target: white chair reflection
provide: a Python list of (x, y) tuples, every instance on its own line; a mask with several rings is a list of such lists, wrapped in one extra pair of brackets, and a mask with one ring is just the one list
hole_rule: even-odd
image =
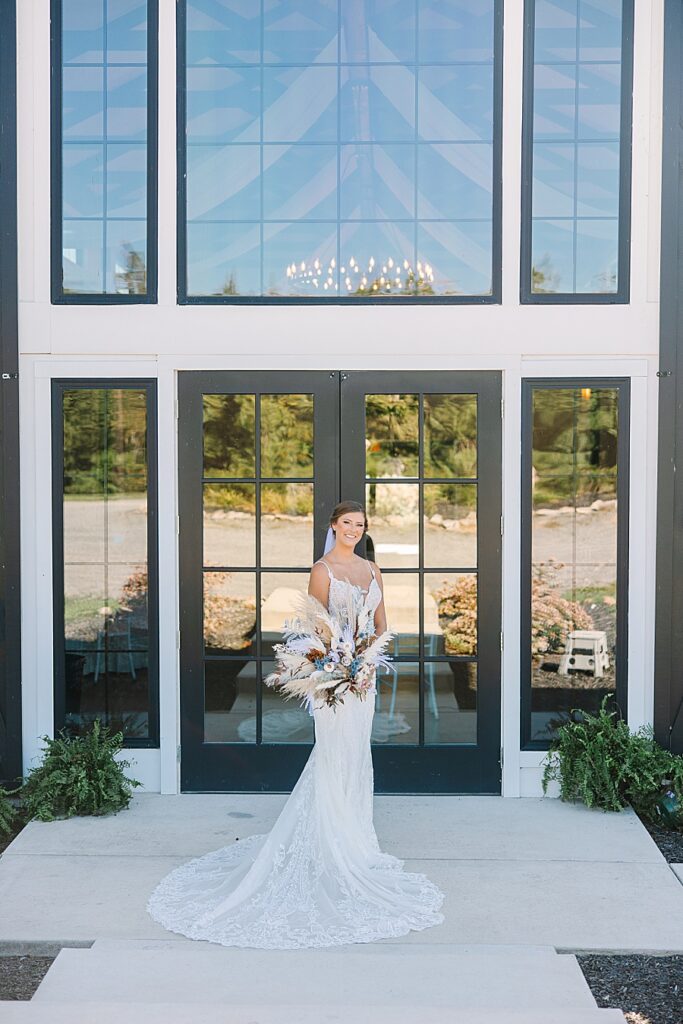
[(108, 646), (106, 669), (109, 669), (112, 661), (114, 665), (113, 672), (119, 672), (121, 663), (127, 664), (131, 678), (136, 679), (131, 628), (131, 615), (126, 615), (123, 622), (118, 625), (122, 628), (115, 628), (111, 626), (106, 630), (98, 630), (97, 647), (94, 669), (94, 682), (97, 682), (105, 657), (105, 642)]
[[(379, 671), (376, 701), (376, 709), (381, 710), (381, 690), (382, 684), (392, 687), (389, 711), (389, 717), (394, 718), (398, 686), (398, 674), (400, 663), (396, 663), (392, 669)], [(417, 661), (420, 651), (420, 639), (418, 634), (401, 634), (394, 635), (391, 657), (396, 658), (399, 654), (413, 656)], [(436, 663), (427, 661), (423, 665), (430, 709), (435, 719), (439, 719), (439, 712), (435, 689), (435, 679)], [(429, 633), (424, 636), (424, 657), (435, 656), (438, 652), (438, 642), (440, 638), (438, 634)]]

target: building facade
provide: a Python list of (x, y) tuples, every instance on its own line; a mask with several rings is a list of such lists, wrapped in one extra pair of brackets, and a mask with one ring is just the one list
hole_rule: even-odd
[[(395, 664), (380, 678), (373, 735), (377, 790), (540, 795), (543, 758), (557, 725), (575, 708), (595, 711), (606, 694), (633, 728), (657, 721), (660, 739), (676, 744), (676, 575), (664, 550), (675, 532), (674, 495), (665, 491), (675, 448), (677, 283), (663, 293), (663, 252), (677, 268), (677, 221), (663, 216), (662, 181), (666, 188), (665, 21), (665, 0), (288, 0), (24, 0), (16, 6), (16, 245), (18, 329), (18, 400), (21, 623), (21, 765), (25, 772), (40, 751), (42, 734), (85, 729), (99, 716), (123, 731), (136, 774), (152, 792), (288, 790), (311, 750), (313, 720), (264, 686), (280, 631), (322, 550), (330, 508), (343, 497), (363, 500), (371, 518), (366, 553), (382, 567)], [(660, 361), (660, 331), (669, 315), (671, 366)]]

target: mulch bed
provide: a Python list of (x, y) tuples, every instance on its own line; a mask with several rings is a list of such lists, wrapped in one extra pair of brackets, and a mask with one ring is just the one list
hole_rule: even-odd
[(660, 826), (641, 819), (641, 821), (665, 858), (670, 863), (683, 864), (683, 832), (666, 829)]
[(621, 1008), (629, 1024), (680, 1024), (683, 1019), (683, 955), (669, 956), (653, 956), (638, 954), (579, 954), (577, 959), (599, 1007)]
[(54, 957), (23, 955), (19, 956), (0, 956), (0, 1000), (30, 1000), (53, 962)]

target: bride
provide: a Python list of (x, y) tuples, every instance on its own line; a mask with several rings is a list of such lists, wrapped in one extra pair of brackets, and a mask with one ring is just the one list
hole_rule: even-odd
[[(403, 871), (404, 861), (380, 850), (373, 823), (373, 771), (370, 742), (375, 689), (363, 700), (348, 694), (341, 706), (313, 706), (315, 741), (309, 759), (270, 832), (252, 836), (189, 861), (167, 875), (152, 893), (146, 906), (152, 917), (166, 928), (187, 936), (229, 946), (268, 948), (322, 947), (394, 937), (442, 923), (443, 893), (423, 874)], [(335, 616), (347, 615), (349, 587), (357, 610), (367, 604), (373, 614), (376, 634), (387, 628), (380, 569), (354, 553), (368, 526), (365, 510), (358, 502), (344, 501), (331, 514), (325, 556), (312, 567), (308, 591)]]

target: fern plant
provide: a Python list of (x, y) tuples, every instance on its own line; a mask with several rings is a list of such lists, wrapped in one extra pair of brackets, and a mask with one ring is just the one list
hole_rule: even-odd
[[(542, 779), (542, 787), (545, 794), (551, 780), (559, 783), (561, 800), (581, 801), (588, 806), (617, 811), (628, 805), (647, 820), (662, 824), (662, 799), (666, 794), (679, 808), (683, 808), (683, 757), (672, 753), (659, 745), (654, 738), (651, 726), (643, 727), (633, 734), (615, 710), (608, 711), (606, 705), (611, 695), (606, 694), (596, 715), (573, 708), (571, 712), (574, 717), (559, 727), (548, 751)], [(683, 827), (683, 811), (673, 821), (674, 827)]]
[(45, 744), (45, 755), (41, 764), (31, 769), (22, 789), (22, 796), (27, 816), (46, 821), (78, 815), (103, 815), (117, 812), (129, 805), (134, 787), (142, 785), (139, 781), (126, 777), (124, 771), (132, 763), (127, 760), (116, 760), (115, 755), (121, 750), (123, 737), (121, 731), (109, 736), (109, 726), (103, 726), (97, 718), (88, 734), (70, 738), (62, 731), (56, 738), (42, 737)]
[(7, 835), (11, 833), (16, 816), (16, 810), (9, 798), (8, 791), (0, 785), (0, 835)]

